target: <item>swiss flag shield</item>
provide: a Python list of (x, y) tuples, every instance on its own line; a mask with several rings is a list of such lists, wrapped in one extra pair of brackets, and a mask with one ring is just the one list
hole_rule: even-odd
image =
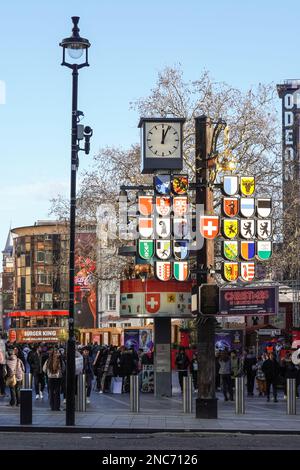
[(201, 216), (200, 219), (200, 232), (203, 237), (207, 239), (213, 239), (218, 235), (219, 231), (219, 217), (217, 216), (212, 216), (206, 215), (208, 216)]
[(145, 296), (145, 307), (147, 312), (151, 313), (155, 313), (159, 311), (160, 307), (160, 293), (146, 293)]

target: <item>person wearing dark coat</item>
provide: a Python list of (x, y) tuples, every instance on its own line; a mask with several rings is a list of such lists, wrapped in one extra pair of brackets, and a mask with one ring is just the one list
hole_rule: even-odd
[(254, 394), (254, 388), (256, 372), (256, 367), (257, 360), (255, 354), (252, 353), (247, 350), (246, 349), (246, 354), (244, 358), (243, 368), (245, 375), (246, 373), (247, 381), (247, 392), (248, 396), (253, 396)]
[(177, 355), (175, 361), (177, 367), (179, 384), (180, 384), (181, 391), (183, 391), (183, 377), (187, 376), (190, 363), (190, 362), (187, 356), (183, 347), (180, 347)]
[(272, 353), (269, 353), (268, 358), (262, 365), (262, 370), (265, 375), (266, 379), (267, 396), (267, 400), (269, 403), (270, 399), (270, 388), (272, 384), (272, 386), (274, 401), (274, 402), (278, 402), (277, 397), (277, 386), (278, 380), (280, 373), (280, 367), (278, 363), (275, 358), (274, 353), (270, 352)]
[(42, 347), (38, 346), (35, 352), (31, 353), (28, 357), (28, 362), (30, 367), (30, 371), (34, 378), (35, 389), (36, 395), (36, 399), (43, 398), (43, 393), (45, 386), (45, 375), (43, 371), (43, 367), (48, 357), (42, 352)]
[(121, 375), (123, 378), (123, 392), (129, 392), (130, 390), (130, 376), (134, 373), (136, 369), (135, 364), (135, 357), (132, 350), (126, 350), (121, 354), (120, 363), (120, 367)]
[(83, 358), (83, 369), (81, 373), (85, 375), (86, 387), (86, 394), (87, 400), (86, 400), (89, 405), (90, 402), (90, 398), (92, 387), (92, 383), (94, 375), (93, 372), (93, 360), (91, 356), (90, 357), (90, 352), (88, 347), (85, 347), (82, 352)]
[[(297, 381), (298, 370), (296, 366), (292, 361), (291, 353), (287, 353), (285, 357), (282, 361), (281, 363), (283, 372), (283, 375), (285, 380), (284, 389), (284, 393), (286, 399), (287, 393), (287, 379), (296, 379), (296, 383)], [(297, 396), (298, 396), (298, 392), (297, 392)], [(296, 392), (297, 388), (296, 386)]]

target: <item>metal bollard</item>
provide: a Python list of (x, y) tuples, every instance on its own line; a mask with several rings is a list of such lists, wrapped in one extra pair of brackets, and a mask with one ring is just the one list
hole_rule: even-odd
[(238, 414), (245, 414), (245, 405), (244, 384), (244, 378), (243, 376), (241, 377), (236, 377), (235, 380), (235, 413)]
[(140, 411), (140, 406), (139, 385), (139, 379), (138, 375), (131, 375), (130, 378), (130, 411), (132, 412), (136, 412), (136, 413)]
[(184, 376), (183, 379), (183, 409), (184, 413), (192, 413), (192, 378), (189, 374), (189, 376)]
[(32, 389), (21, 389), (20, 392), (20, 424), (23, 425), (31, 425), (32, 423)]
[(83, 374), (78, 374), (80, 375), (76, 376), (77, 380), (77, 392), (75, 398), (76, 411), (83, 412), (87, 411), (86, 410), (86, 384), (85, 375)]
[(23, 373), (22, 387), (25, 389), (32, 389), (32, 374), (30, 373), (25, 373), (24, 375)]
[(290, 415), (296, 415), (296, 379), (288, 378), (287, 381), (287, 414)]

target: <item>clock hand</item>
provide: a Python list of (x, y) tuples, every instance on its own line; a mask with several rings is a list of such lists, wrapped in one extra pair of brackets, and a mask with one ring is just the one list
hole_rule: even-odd
[(165, 130), (167, 131), (162, 130), (162, 139), (161, 144), (164, 144), (164, 141), (167, 133), (170, 128), (170, 126), (167, 126), (169, 127)]

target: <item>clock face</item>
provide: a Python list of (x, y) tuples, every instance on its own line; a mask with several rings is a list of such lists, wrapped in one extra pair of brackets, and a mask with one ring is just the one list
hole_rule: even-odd
[(168, 123), (150, 123), (152, 124), (148, 129), (146, 136), (146, 146), (148, 151), (148, 155), (154, 157), (171, 157), (177, 155), (180, 148), (180, 129), (176, 124), (172, 124)]

